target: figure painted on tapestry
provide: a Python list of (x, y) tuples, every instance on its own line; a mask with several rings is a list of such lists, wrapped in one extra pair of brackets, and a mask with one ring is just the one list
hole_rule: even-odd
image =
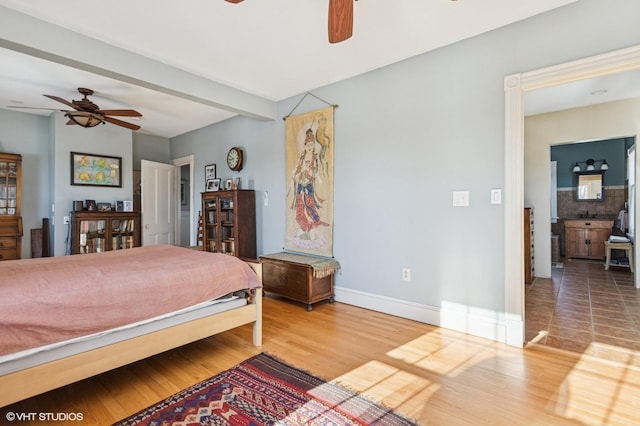
[(317, 111), (293, 117), (287, 119), (287, 165), (288, 183), (287, 200), (288, 206), (285, 248), (320, 255), (331, 255), (333, 234), (333, 130), (333, 111), (329, 109), (329, 113)]
[(319, 226), (328, 226), (328, 224), (322, 221), (320, 217), (319, 211), (322, 207), (324, 200), (317, 195), (315, 185), (318, 174), (321, 167), (319, 155), (315, 148), (316, 144), (314, 133), (310, 127), (305, 134), (304, 146), (299, 158), (298, 163), (293, 171), (292, 184), (292, 188), (295, 188), (295, 194), (291, 208), (295, 210), (296, 221), (303, 232), (298, 235), (299, 237), (307, 240), (311, 239), (310, 231)]

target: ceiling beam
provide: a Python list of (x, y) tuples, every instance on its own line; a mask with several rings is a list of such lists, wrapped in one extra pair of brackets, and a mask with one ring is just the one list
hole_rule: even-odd
[(103, 76), (192, 101), (222, 109), (241, 115), (264, 120), (272, 120), (276, 118), (276, 102), (216, 82), (163, 63), (35, 18), (0, 5), (0, 46), (12, 50)]

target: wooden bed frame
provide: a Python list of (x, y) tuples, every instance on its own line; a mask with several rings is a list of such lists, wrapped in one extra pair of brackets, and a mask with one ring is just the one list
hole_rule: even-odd
[[(89, 351), (80, 353), (22, 370), (0, 376), (0, 408), (5, 406), (48, 391), (128, 364), (157, 354), (246, 324), (253, 323), (253, 345), (262, 346), (262, 289), (257, 288), (251, 302), (244, 306), (160, 330)], [(262, 267), (260, 263), (245, 260), (254, 270), (262, 283)]]

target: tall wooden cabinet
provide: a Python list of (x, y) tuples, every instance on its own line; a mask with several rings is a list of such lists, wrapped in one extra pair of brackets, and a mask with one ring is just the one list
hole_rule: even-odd
[(0, 153), (0, 260), (21, 259), (23, 229), (21, 213), (22, 159), (21, 155), (15, 154)]
[(524, 208), (524, 266), (525, 284), (532, 284), (535, 272), (534, 269), (534, 238), (533, 227), (534, 221), (532, 208)]
[(71, 250), (72, 254), (84, 254), (132, 248), (140, 246), (140, 212), (91, 212), (79, 211), (72, 214), (72, 237)]
[(202, 204), (203, 230), (203, 246), (205, 251), (227, 254), (249, 259), (255, 259), (257, 255), (256, 242), (255, 195), (254, 190), (232, 190), (228, 191), (201, 192)]
[(566, 257), (570, 258), (574, 257), (579, 258), (604, 259), (605, 255), (605, 249), (604, 242), (608, 240), (613, 228), (613, 220), (586, 219), (564, 221), (565, 231)]

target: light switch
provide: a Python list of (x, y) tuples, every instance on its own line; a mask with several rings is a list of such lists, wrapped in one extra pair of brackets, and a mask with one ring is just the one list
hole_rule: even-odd
[(502, 202), (502, 196), (501, 189), (492, 189), (491, 192), (491, 204), (501, 204)]
[(464, 207), (469, 206), (469, 191), (454, 191), (453, 194), (453, 206), (456, 207)]

